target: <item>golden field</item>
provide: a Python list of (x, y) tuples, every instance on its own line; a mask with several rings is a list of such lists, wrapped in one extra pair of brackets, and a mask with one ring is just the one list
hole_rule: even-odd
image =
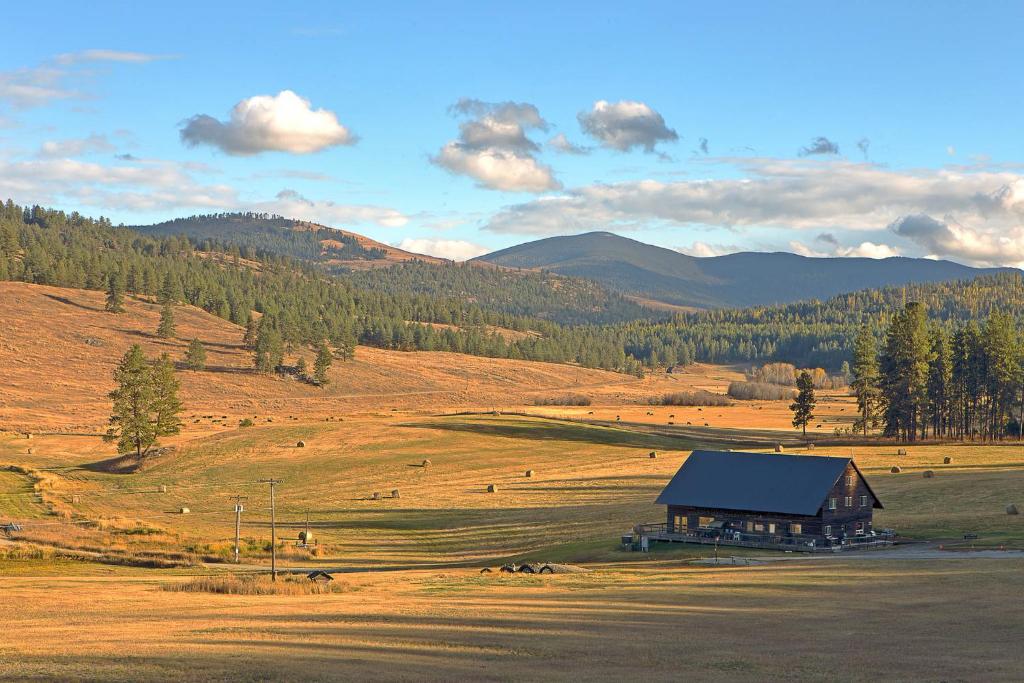
[[(767, 564), (721, 567), (693, 564), (708, 548), (678, 545), (643, 554), (619, 550), (617, 538), (635, 523), (660, 521), (664, 511), (652, 501), (693, 448), (771, 449), (777, 444), (812, 457), (853, 456), (886, 507), (876, 515), (876, 526), (893, 527), (905, 537), (964, 551), (971, 547), (1024, 549), (1023, 517), (1005, 514), (1007, 503), (1024, 504), (1024, 445), (915, 444), (901, 457), (895, 445), (834, 434), (852, 423), (855, 405), (843, 392), (824, 392), (808, 441), (791, 428), (786, 402), (746, 401), (725, 407), (662, 407), (647, 404), (664, 393), (700, 389), (723, 392), (741, 369), (706, 366), (638, 378), (562, 365), (359, 348), (354, 362), (335, 362), (327, 390), (254, 374), (237, 327), (189, 307), (177, 308), (178, 340), (156, 339), (157, 307), (137, 299), (121, 317), (102, 313), (103, 294), (0, 282), (0, 363), (6, 368), (0, 403), (0, 524), (17, 521), (22, 529), (0, 537), (0, 616), (10, 625), (0, 647), (0, 678), (138, 680), (551, 679), (574, 675), (597, 679), (806, 680), (1021, 680), (1024, 672), (1013, 647), (1022, 624), (1016, 606), (1024, 561), (1014, 552), (987, 558), (963, 551), (915, 557), (877, 553), (810, 558), (757, 553)], [(142, 463), (125, 463), (102, 438), (114, 364), (132, 342), (179, 357), (193, 335), (205, 342), (210, 370), (181, 373), (185, 429)], [(269, 477), (277, 478), (278, 561), (285, 570), (318, 567), (337, 572), (339, 591), (323, 595), (218, 595), (164, 590), (193, 576), (231, 572), (235, 495), (244, 496), (241, 572), (265, 571), (269, 562)], [(480, 575), (479, 568), (523, 559), (573, 563), (591, 571), (556, 576)], [(589, 396), (591, 407), (535, 406), (537, 400), (571, 393)], [(298, 547), (308, 511), (315, 547)]]

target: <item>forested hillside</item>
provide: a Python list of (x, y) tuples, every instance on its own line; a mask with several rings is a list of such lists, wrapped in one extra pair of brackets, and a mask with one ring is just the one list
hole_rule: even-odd
[[(997, 310), (1009, 313), (1019, 328), (1024, 310), (1024, 281), (1017, 270), (971, 280), (867, 290), (828, 299), (784, 305), (680, 314), (666, 321), (630, 320), (637, 311), (633, 305), (584, 282), (534, 274), (522, 278), (498, 269), (472, 266), (431, 267), (414, 263), (371, 273), (327, 274), (319, 265), (253, 247), (243, 255), (237, 245), (192, 240), (182, 236), (157, 237), (110, 225), (109, 221), (34, 207), (26, 210), (9, 202), (0, 209), (0, 279), (100, 290), (106, 289), (112, 276), (123, 281), (126, 292), (152, 297), (161, 291), (243, 326), (253, 313), (262, 314), (284, 342), (315, 345), (328, 338), (338, 348), (349, 348), (356, 342), (381, 348), (458, 351), (476, 355), (563, 362), (627, 372), (695, 361), (722, 363), (780, 361), (835, 370), (852, 358), (853, 340), (863, 325), (879, 340), (894, 312), (910, 301), (922, 302), (928, 317), (950, 332), (967, 321), (981, 321)], [(551, 319), (578, 321), (577, 313), (616, 323), (597, 325), (560, 325)], [(503, 328), (532, 334), (502, 335), (493, 328)]]

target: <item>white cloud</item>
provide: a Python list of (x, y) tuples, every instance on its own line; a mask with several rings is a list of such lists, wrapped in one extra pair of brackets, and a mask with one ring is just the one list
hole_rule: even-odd
[(422, 238), (406, 238), (396, 245), (400, 249), (415, 253), (429, 255), (456, 261), (465, 261), (492, 251), (484, 246), (461, 240), (430, 239)]
[(551, 148), (557, 151), (565, 154), (580, 155), (584, 155), (589, 153), (590, 149), (584, 146), (579, 145), (568, 140), (564, 133), (559, 133), (547, 141), (547, 145)]
[(359, 225), (373, 224), (383, 227), (403, 227), (408, 221), (408, 217), (395, 209), (372, 205), (345, 204), (327, 200), (311, 200), (292, 190), (286, 189), (279, 192), (273, 200), (248, 204), (257, 210), (280, 214), (286, 217), (310, 221), (332, 226)]
[(518, 192), (543, 192), (561, 187), (550, 168), (537, 160), (535, 155), (540, 146), (528, 137), (527, 130), (547, 130), (547, 124), (532, 104), (511, 102), (489, 103), (471, 99), (462, 99), (451, 108), (455, 115), (471, 117), (460, 124), (459, 138), (445, 144), (431, 162), (454, 174), (467, 176), (475, 179), (482, 188)]
[(702, 241), (694, 241), (689, 247), (678, 247), (676, 251), (692, 256), (705, 258), (719, 256), (742, 251), (744, 250), (737, 245), (715, 244), (709, 243)]
[(169, 58), (169, 56), (130, 51), (121, 51), (109, 49), (89, 49), (83, 51), (71, 53), (64, 53), (55, 57), (54, 61), (59, 64), (68, 65), (86, 62), (103, 62), (144, 63)]
[(898, 248), (884, 244), (879, 244), (868, 241), (865, 241), (854, 247), (841, 247), (836, 250), (837, 255), (845, 257), (863, 257), (875, 259), (881, 259), (899, 256), (900, 252)]
[(116, 147), (103, 135), (93, 134), (83, 138), (68, 139), (55, 141), (47, 141), (42, 144), (37, 156), (43, 158), (75, 157), (93, 153), (107, 153), (115, 151)]
[[(998, 230), (976, 227), (972, 229), (949, 218), (943, 222), (925, 214), (905, 215), (893, 222), (889, 227), (892, 232), (909, 240), (927, 251), (930, 257), (963, 260), (982, 265), (1013, 265), (1024, 268), (1024, 222)], [(1024, 181), (1017, 186), (1024, 187)], [(1022, 203), (1017, 199), (1016, 206)]]
[(624, 152), (637, 147), (643, 148), (647, 152), (654, 152), (657, 144), (663, 141), (675, 141), (679, 138), (675, 130), (668, 128), (662, 116), (643, 102), (629, 101), (611, 102), (600, 100), (594, 103), (590, 111), (579, 113), (578, 118), (582, 130), (605, 147)]
[(228, 121), (221, 121), (204, 114), (194, 116), (186, 121), (180, 132), (181, 138), (186, 145), (193, 146), (204, 144), (214, 146), (231, 155), (251, 155), (269, 151), (279, 151), (297, 154), (313, 153), (333, 146), (354, 144), (356, 138), (337, 118), (334, 113), (325, 109), (312, 109), (310, 102), (289, 90), (283, 90), (275, 96), (261, 95), (242, 100), (233, 107)]

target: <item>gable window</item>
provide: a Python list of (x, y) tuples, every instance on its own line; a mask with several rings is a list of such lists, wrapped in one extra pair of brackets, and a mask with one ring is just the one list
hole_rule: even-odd
[(854, 479), (853, 475), (848, 475), (846, 478), (846, 483), (847, 487), (853, 487), (854, 483)]
[(852, 507), (853, 496), (846, 496), (844, 500), (844, 506), (848, 508)]
[(860, 498), (860, 507), (864, 507), (868, 505), (868, 499), (867, 495), (861, 495)]
[(829, 510), (836, 510), (837, 508), (837, 498), (833, 497), (832, 497), (830, 498), (829, 499)]

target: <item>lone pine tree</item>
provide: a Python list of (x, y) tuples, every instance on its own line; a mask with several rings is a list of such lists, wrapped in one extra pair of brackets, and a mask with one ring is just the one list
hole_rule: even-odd
[(124, 286), (120, 274), (113, 271), (108, 278), (108, 286), (105, 307), (106, 311), (114, 313), (121, 313), (124, 311), (123, 298)]
[(162, 338), (174, 338), (176, 329), (175, 324), (173, 304), (169, 302), (165, 302), (162, 307), (160, 321), (157, 330), (157, 335)]
[(151, 369), (143, 352), (139, 345), (133, 345), (122, 359), (114, 373), (114, 378), (118, 386), (109, 395), (113, 402), (113, 408), (107, 432), (104, 436), (105, 441), (117, 441), (118, 451), (122, 453), (134, 451), (141, 457), (156, 441), (156, 427), (150, 416), (154, 395)]
[(814, 416), (813, 412), (816, 405), (813, 376), (806, 371), (802, 371), (796, 381), (798, 392), (796, 399), (790, 406), (790, 410), (794, 412), (792, 423), (795, 428), (802, 428), (804, 437), (806, 435), (807, 425)]
[(201, 342), (195, 337), (190, 343), (186, 351), (184, 360), (185, 366), (189, 369), (197, 371), (205, 369), (206, 359), (206, 355), (205, 348)]

